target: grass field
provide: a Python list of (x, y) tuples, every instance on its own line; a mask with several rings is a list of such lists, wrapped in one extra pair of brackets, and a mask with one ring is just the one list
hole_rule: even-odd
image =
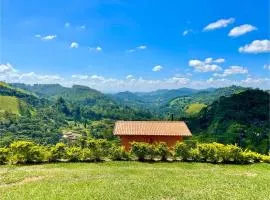
[(69, 163), (49, 164), (26, 166), (0, 166), (0, 200), (25, 199), (30, 200), (40, 199), (44, 200), (61, 199), (70, 200), (81, 199), (147, 199), (173, 200), (180, 199), (248, 199), (265, 200), (270, 199), (270, 164), (238, 165), (217, 165), (198, 163), (150, 163), (128, 162), (105, 162), (103, 163)]
[(1, 96), (0, 94), (0, 112), (3, 111), (1, 112), (7, 111), (14, 114), (19, 114), (19, 99), (15, 97), (9, 96)]
[(190, 104), (185, 111), (187, 113), (191, 115), (194, 115), (200, 112), (202, 108), (206, 107), (208, 105), (204, 104), (198, 103), (192, 103), (194, 104)]

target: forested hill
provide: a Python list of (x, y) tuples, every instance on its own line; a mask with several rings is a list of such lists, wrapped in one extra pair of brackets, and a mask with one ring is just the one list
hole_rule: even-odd
[(222, 97), (215, 101), (210, 106), (203, 108), (197, 116), (190, 120), (190, 126), (193, 132), (203, 138), (213, 139), (225, 143), (237, 143), (243, 147), (262, 152), (266, 152), (269, 141), (270, 128), (269, 109), (269, 101), (270, 103), (269, 93), (261, 90), (248, 90), (237, 94), (235, 94), (229, 97)]
[(194, 136), (199, 140), (216, 141), (224, 143), (238, 143), (245, 147), (261, 152), (265, 152), (267, 148), (267, 134), (270, 133), (269, 126), (269, 92), (236, 86), (215, 89), (211, 88), (206, 90), (195, 90), (186, 88), (182, 88), (175, 90), (159, 90), (147, 93), (138, 93), (124, 92), (111, 95), (107, 95), (85, 86), (74, 85), (70, 88), (62, 86), (58, 84), (38, 84), (34, 85), (16, 84), (8, 84), (0, 82), (0, 146), (7, 144), (16, 139), (30, 139), (42, 144), (53, 144), (63, 139), (62, 135), (68, 132), (76, 133), (79, 136), (113, 139), (112, 131), (115, 120), (168, 120), (168, 114), (173, 113), (176, 120), (184, 120), (188, 122)]

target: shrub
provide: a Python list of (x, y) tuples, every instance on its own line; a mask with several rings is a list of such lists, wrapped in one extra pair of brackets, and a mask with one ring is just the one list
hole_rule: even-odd
[(139, 161), (151, 160), (150, 159), (152, 158), (153, 154), (153, 149), (152, 145), (148, 144), (149, 143), (139, 142), (132, 142), (131, 145), (131, 153), (137, 157)]
[(5, 164), (8, 160), (9, 149), (7, 148), (0, 148), (0, 164)]
[(11, 156), (10, 154), (9, 161), (13, 164), (19, 164), (34, 163), (38, 163), (44, 160), (44, 156), (45, 157), (43, 153), (42, 147), (37, 145), (32, 142), (26, 141), (18, 141), (11, 143), (10, 148)]
[(104, 139), (100, 139), (94, 140), (96, 139), (90, 139), (92, 140), (88, 140), (86, 146), (87, 144), (87, 149), (88, 147), (91, 151), (93, 155), (95, 161), (99, 161), (103, 159), (101, 158), (107, 157), (109, 156), (109, 152), (111, 147), (111, 143), (108, 141)]
[(241, 157), (242, 155), (241, 159), (242, 163), (253, 163), (260, 162), (262, 159), (262, 155), (255, 152), (249, 151), (245, 151), (241, 153)]
[(66, 151), (67, 147), (64, 143), (57, 143), (56, 145), (51, 148), (51, 156), (50, 161), (59, 161), (65, 159), (67, 159), (67, 155)]
[(76, 162), (81, 161), (82, 157), (82, 149), (79, 147), (74, 147), (76, 146), (67, 148), (66, 152), (67, 158), (68, 160), (72, 162)]
[(122, 146), (113, 145), (110, 151), (110, 158), (113, 160), (129, 160), (130, 158), (129, 153), (125, 151), (124, 147)]
[(270, 155), (261, 155), (261, 162), (270, 163)]
[(80, 158), (81, 160), (87, 162), (95, 160), (95, 158), (92, 151), (91, 150), (87, 148), (83, 148), (82, 150), (81, 148), (81, 153)]
[(181, 160), (188, 161), (188, 160), (192, 160), (191, 154), (190, 150), (191, 152), (191, 149), (187, 144), (182, 142), (178, 142), (175, 146), (174, 150), (175, 156)]
[(161, 159), (159, 160), (166, 161), (167, 161), (168, 158), (171, 154), (168, 148), (166, 143), (162, 142), (158, 143), (156, 143), (153, 148), (154, 148), (153, 153), (153, 155), (158, 157)]

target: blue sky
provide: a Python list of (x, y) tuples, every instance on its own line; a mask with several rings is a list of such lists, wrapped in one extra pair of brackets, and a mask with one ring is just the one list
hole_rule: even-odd
[(38, 1), (2, 0), (1, 5), (1, 51), (0, 80), (11, 82), (40, 83), (58, 83), (68, 86), (75, 84), (83, 84), (105, 92), (129, 91), (148, 91), (158, 89), (187, 87), (196, 88), (219, 87), (235, 84), (266, 89), (270, 88), (269, 74), (270, 70), (269, 55), (270, 51), (269, 30), (269, 4), (267, 0), (257, 1), (210, 1), (155, 1), (139, 0), (133, 1), (119, 0), (63, 1)]

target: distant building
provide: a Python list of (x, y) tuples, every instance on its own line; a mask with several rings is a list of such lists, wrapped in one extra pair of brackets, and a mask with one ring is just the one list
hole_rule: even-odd
[(117, 121), (115, 125), (114, 131), (114, 135), (119, 136), (121, 140), (121, 144), (125, 147), (126, 150), (130, 149), (131, 142), (144, 142), (148, 143), (163, 142), (167, 143), (168, 147), (173, 147), (178, 141), (182, 141), (184, 137), (192, 136), (190, 131), (185, 122), (181, 121)]

